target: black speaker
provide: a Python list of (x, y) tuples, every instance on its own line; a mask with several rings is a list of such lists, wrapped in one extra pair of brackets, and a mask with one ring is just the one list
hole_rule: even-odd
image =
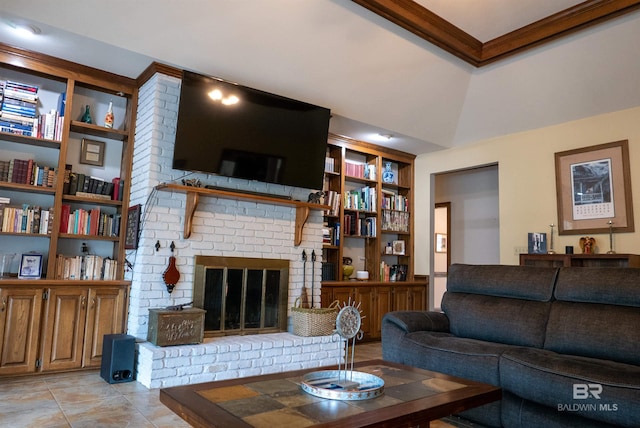
[(135, 340), (134, 336), (123, 334), (111, 334), (103, 336), (103, 349), (100, 374), (102, 378), (110, 384), (128, 382), (132, 381), (134, 376)]

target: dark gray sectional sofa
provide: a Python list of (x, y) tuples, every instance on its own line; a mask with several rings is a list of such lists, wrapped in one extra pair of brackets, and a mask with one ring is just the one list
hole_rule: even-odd
[(383, 359), (500, 386), (503, 390), (502, 401), (464, 412), (460, 416), (486, 426), (505, 427), (640, 427), (640, 268), (545, 268), (525, 266), (455, 264), (450, 267), (446, 292), (442, 302), (442, 312), (395, 311), (384, 315), (382, 329), (382, 345)]

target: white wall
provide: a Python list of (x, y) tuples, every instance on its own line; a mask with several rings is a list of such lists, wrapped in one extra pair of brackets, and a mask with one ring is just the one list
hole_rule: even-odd
[[(432, 174), (468, 168), (480, 165), (498, 164), (499, 196), (500, 251), (499, 262), (505, 264), (519, 264), (517, 250), (527, 245), (527, 232), (548, 230), (549, 223), (557, 224), (554, 152), (622, 140), (629, 140), (633, 200), (640, 201), (640, 172), (635, 167), (640, 164), (640, 107), (629, 109), (565, 123), (558, 125), (481, 141), (471, 145), (418, 156), (416, 160), (416, 183), (429, 183)], [(429, 274), (432, 256), (431, 252), (433, 238), (430, 231), (431, 215), (434, 200), (433, 185), (416, 185), (416, 242), (429, 242), (431, 245), (416, 245), (416, 274)], [(614, 245), (618, 253), (640, 253), (640, 207), (634, 210), (635, 233), (616, 234)], [(577, 246), (579, 235), (555, 236), (555, 248), (563, 248), (567, 245)], [(600, 253), (608, 250), (608, 234), (594, 235), (600, 244)]]

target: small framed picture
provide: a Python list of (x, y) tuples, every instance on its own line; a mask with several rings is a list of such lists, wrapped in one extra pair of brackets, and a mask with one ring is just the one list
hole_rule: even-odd
[(446, 253), (447, 251), (447, 235), (445, 234), (440, 233), (436, 233), (435, 250), (436, 253)]
[(104, 166), (105, 146), (105, 142), (90, 140), (83, 137), (81, 145), (81, 150), (80, 163), (85, 164), (100, 166)]
[(403, 240), (395, 240), (397, 241), (393, 241), (393, 247), (392, 245), (393, 251), (393, 255), (405, 255), (405, 241)]
[(41, 278), (42, 270), (42, 264), (43, 256), (40, 254), (30, 253), (22, 254), (18, 275), (19, 279), (37, 279)]
[(128, 212), (126, 228), (125, 243), (125, 249), (138, 249), (139, 229), (139, 225), (141, 213), (141, 206), (142, 205), (139, 204), (129, 207)]

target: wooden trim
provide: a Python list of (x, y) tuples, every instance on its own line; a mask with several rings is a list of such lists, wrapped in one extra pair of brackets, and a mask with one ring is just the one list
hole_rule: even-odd
[(396, 161), (411, 163), (415, 160), (416, 155), (398, 150), (376, 145), (358, 140), (345, 136), (329, 133), (328, 143), (332, 145), (376, 156), (391, 157)]
[(156, 62), (153, 62), (140, 74), (136, 80), (138, 87), (141, 87), (145, 83), (152, 77), (157, 73), (163, 74), (181, 79), (183, 75), (183, 70), (170, 66)]
[(530, 49), (564, 36), (636, 10), (640, 7), (640, 0), (589, 0), (487, 42), (483, 43), (422, 6), (410, 0), (351, 0), (362, 6), (476, 67), (480, 67)]

